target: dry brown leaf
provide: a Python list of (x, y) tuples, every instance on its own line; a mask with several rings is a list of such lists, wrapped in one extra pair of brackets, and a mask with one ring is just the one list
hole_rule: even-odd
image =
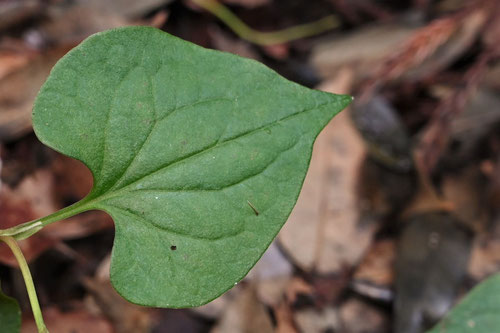
[(476, 281), (481, 281), (490, 275), (499, 271), (500, 271), (500, 216), (497, 216), (495, 220), (492, 221), (490, 228), (486, 228), (480, 231), (476, 237), (472, 246), (471, 255), (468, 268), (469, 275)]
[[(6, 186), (2, 186), (0, 190), (0, 215), (2, 216), (0, 228), (3, 229), (23, 223), (51, 213), (56, 210), (52, 197), (52, 193), (53, 179), (51, 173), (46, 170), (39, 170), (31, 176), (25, 178), (16, 189), (12, 190)], [(25, 240), (18, 242), (28, 262), (35, 258), (44, 251), (54, 245), (57, 241), (43, 233), (39, 233)], [(4, 244), (0, 244), (0, 262), (13, 266), (17, 266), (17, 262), (9, 250)]]
[(293, 267), (283, 255), (280, 251), (276, 243), (272, 243), (259, 261), (249, 273), (245, 279), (252, 282), (255, 287), (257, 295), (260, 301), (269, 306), (277, 305), (283, 299), (285, 291), (293, 273)]
[(274, 332), (273, 326), (267, 310), (263, 304), (259, 302), (254, 287), (251, 285), (247, 285), (244, 289), (231, 303), (216, 325), (211, 331), (213, 333), (250, 333), (254, 332), (265, 333), (270, 333)]
[(340, 321), (339, 316), (338, 309), (332, 307), (328, 307), (321, 310), (312, 309), (308, 309), (295, 312), (294, 316), (295, 320), (300, 332), (314, 333), (335, 332), (339, 331), (340, 327)]
[(387, 317), (379, 310), (357, 299), (349, 299), (340, 307), (340, 317), (343, 328), (342, 332), (351, 333), (384, 333), (389, 331), (389, 322)]
[[(55, 177), (52, 169), (39, 169), (31, 175), (24, 178), (16, 188), (12, 189), (5, 185), (0, 188), (0, 214), (2, 218), (0, 222), (0, 228), (4, 229), (51, 214), (61, 208), (62, 203), (54, 195), (56, 187)], [(28, 262), (32, 261), (45, 251), (64, 240), (84, 237), (101, 230), (113, 227), (113, 222), (110, 216), (100, 211), (91, 211), (76, 216), (64, 221), (48, 225), (42, 230), (29, 238), (18, 242)], [(17, 266), (17, 262), (9, 250), (4, 244), (0, 244), (0, 262), (13, 266)], [(63, 168), (70, 175), (77, 171), (77, 164), (69, 163)]]
[(276, 321), (275, 333), (298, 333), (293, 318), (293, 314), (289, 306), (286, 302), (282, 302), (278, 305), (273, 308)]
[[(293, 261), (306, 271), (316, 270), (320, 273), (330, 273), (337, 272), (357, 262), (371, 241), (375, 229), (373, 225), (360, 225), (359, 220), (359, 213), (356, 187), (359, 168), (365, 154), (365, 149), (362, 141), (353, 125), (349, 116), (349, 111), (345, 110), (335, 117), (320, 134), (315, 143), (310, 166), (300, 196), (292, 214), (279, 235), (280, 242)], [(337, 93), (346, 92), (352, 81), (352, 72), (346, 69), (334, 80), (328, 82), (319, 89)]]
[(309, 295), (313, 293), (314, 291), (313, 286), (309, 284), (301, 278), (296, 276), (291, 279), (291, 280), (287, 287), (286, 293), (286, 297), (287, 301), (291, 304), (295, 303), (298, 299), (299, 295)]
[(92, 296), (93, 299), (102, 313), (112, 324), (115, 333), (149, 333), (152, 327), (152, 316), (147, 308), (135, 305), (127, 301), (116, 292), (109, 281), (100, 281), (96, 279), (91, 279), (87, 278), (83, 283)]
[(470, 276), (477, 281), (481, 281), (490, 275), (499, 271), (500, 271), (500, 236), (495, 239), (491, 239), (491, 237), (485, 237), (483, 236), (476, 239), (473, 245), (468, 271)]
[[(55, 308), (46, 308), (43, 312), (45, 322), (51, 333), (113, 333), (115, 332), (109, 322), (102, 317), (91, 314), (83, 309), (75, 310), (68, 312), (62, 312)], [(31, 316), (24, 319), (22, 324), (21, 333), (38, 333), (34, 319)]]
[(11, 72), (0, 79), (0, 140), (5, 141), (10, 141), (18, 138), (31, 131), (31, 111), (34, 100), (41, 86), (47, 77), (52, 67), (62, 55), (64, 55), (69, 49), (67, 46), (61, 48), (52, 50), (32, 58), (22, 67), (18, 67), (17, 70)]
[(401, 25), (389, 24), (391, 25), (378, 25), (360, 29), (344, 36), (337, 37), (331, 40), (321, 40), (313, 47), (311, 61), (314, 66), (321, 77), (328, 78), (335, 76), (340, 69), (346, 66), (352, 66), (355, 71), (354, 75), (356, 79), (364, 78), (373, 71), (374, 67), (378, 66), (383, 60), (388, 58), (398, 47), (414, 33), (414, 28)]
[(388, 287), (392, 286), (394, 277), (394, 272), (393, 268), (396, 255), (396, 245), (393, 239), (386, 239), (374, 242), (368, 250), (353, 274), (353, 280), (356, 282), (366, 282), (372, 285), (377, 286)]
[(23, 53), (4, 52), (0, 52), (0, 81), (6, 76), (11, 73), (27, 65), (29, 61), (33, 58), (33, 54)]

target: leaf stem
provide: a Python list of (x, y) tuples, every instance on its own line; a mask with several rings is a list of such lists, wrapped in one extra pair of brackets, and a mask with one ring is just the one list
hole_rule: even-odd
[(280, 44), (294, 40), (311, 36), (330, 30), (339, 26), (339, 22), (335, 15), (329, 15), (323, 18), (313, 22), (292, 27), (272, 32), (260, 32), (253, 29), (247, 25), (225, 6), (216, 0), (191, 0), (196, 4), (210, 12), (222, 21), (240, 37), (256, 44), (263, 45), (269, 45)]
[(0, 229), (0, 237), (12, 237), (17, 240), (21, 240), (27, 238), (32, 235), (39, 231), (48, 224), (68, 218), (83, 212), (90, 209), (89, 204), (93, 201), (85, 198), (74, 204), (59, 210), (49, 215), (39, 219), (27, 222), (21, 224), (8, 229)]
[(45, 325), (40, 307), (37, 296), (31, 273), (25, 258), (21, 250), (16, 241), (13, 237), (0, 236), (0, 240), (6, 243), (9, 247), (13, 253), (17, 260), (23, 276), (28, 294), (33, 313), (38, 330), (39, 333), (49, 333)]

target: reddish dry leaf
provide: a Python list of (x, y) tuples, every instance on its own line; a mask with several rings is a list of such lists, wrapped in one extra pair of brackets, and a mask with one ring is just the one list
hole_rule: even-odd
[(484, 203), (484, 191), (483, 184), (480, 172), (477, 167), (472, 166), (453, 173), (449, 173), (443, 176), (441, 190), (444, 198), (452, 203), (455, 208), (453, 213), (473, 230), (478, 231), (484, 229), (488, 222), (488, 218)]
[(290, 49), (288, 44), (274, 44), (276, 45), (263, 46), (262, 48), (265, 53), (269, 56), (279, 60), (284, 60), (288, 58), (290, 54)]
[(287, 287), (286, 294), (286, 298), (289, 304), (293, 304), (297, 301), (299, 296), (302, 295), (309, 295), (313, 294), (314, 290), (313, 287), (301, 278), (299, 277), (293, 277), (291, 281), (289, 283)]
[[(109, 322), (101, 316), (94, 315), (82, 309), (75, 310), (68, 312), (62, 312), (55, 308), (46, 308), (43, 312), (44, 319), (47, 326), (51, 333), (113, 333), (115, 332)], [(34, 333), (38, 332), (35, 322), (31, 315), (24, 318), (22, 325), (21, 333)]]
[(70, 49), (70, 47), (61, 47), (29, 58), (29, 61), (26, 61), (25, 66), (18, 66), (16, 70), (0, 78), (0, 140), (5, 141), (10, 141), (18, 138), (31, 131), (31, 115), (32, 107), (35, 97), (56, 61)]
[[(80, 199), (88, 191), (89, 181), (87, 171), (83, 172), (81, 163), (64, 158), (58, 161), (64, 161), (64, 163), (56, 163), (55, 168), (56, 172), (50, 169), (39, 169), (32, 175), (25, 177), (14, 190), (5, 185), (0, 188), (0, 215), (4, 218), (0, 219), (0, 228), (4, 229), (51, 214), (64, 206), (65, 198), (60, 196), (54, 197), (55, 189), (64, 190), (59, 194), (66, 195), (76, 200)], [(28, 262), (35, 259), (46, 250), (52, 247), (62, 240), (85, 237), (96, 232), (113, 226), (112, 220), (106, 213), (98, 211), (91, 211), (76, 216), (72, 218), (49, 225), (39, 232), (25, 240), (18, 242)], [(17, 262), (9, 250), (4, 244), (0, 244), (0, 262), (17, 267)], [(69, 188), (57, 186), (61, 180), (70, 182), (75, 187)], [(60, 175), (64, 174), (63, 178), (56, 178), (53, 174)]]
[[(2, 216), (0, 227), (2, 229), (8, 228), (37, 218), (51, 213), (56, 210), (52, 197), (52, 175), (46, 170), (40, 170), (31, 176), (27, 177), (13, 190), (4, 185), (0, 190), (0, 216)], [(35, 258), (44, 251), (54, 245), (57, 241), (43, 233), (39, 233), (19, 243), (28, 262)], [(0, 246), (0, 262), (17, 267), (17, 262), (7, 247), (3, 243)]]
[(480, 9), (471, 12), (462, 19), (453, 33), (444, 43), (437, 48), (423, 61), (419, 65), (413, 69), (408, 70), (405, 74), (410, 80), (418, 80), (428, 78), (432, 76), (446, 68), (466, 52), (477, 41), (480, 31), (481, 33), (488, 18), (488, 13), (486, 9)]
[[(492, 1), (486, 0), (465, 6), (462, 10), (455, 14), (447, 17), (436, 19), (426, 26), (417, 30), (409, 40), (384, 61), (373, 74), (371, 79), (367, 81), (362, 89), (361, 100), (367, 100), (381, 83), (397, 79), (423, 64), (420, 75), (432, 75), (435, 71), (443, 68), (465, 51), (474, 41), (491, 14)], [(435, 54), (435, 59), (428, 59)], [(448, 46), (444, 44), (451, 41)], [(450, 39), (455, 36), (455, 40)]]
[(448, 143), (452, 120), (462, 113), (465, 108), (466, 104), (477, 88), (482, 78), (488, 67), (489, 62), (495, 57), (495, 53), (491, 52), (487, 50), (481, 54), (476, 62), (464, 75), (460, 86), (447, 98), (440, 103), (431, 119), (427, 125), (423, 130), (416, 152), (415, 159), (420, 168), (421, 173), (426, 177), (430, 174), (436, 165)]
[(293, 313), (289, 306), (286, 302), (282, 302), (277, 306), (273, 307), (276, 323), (275, 333), (298, 333), (296, 326), (293, 319)]
[(366, 282), (372, 285), (376, 286), (389, 287), (393, 285), (394, 273), (393, 267), (396, 254), (396, 246), (394, 240), (390, 239), (387, 239), (374, 242), (368, 250), (355, 271), (353, 275), (353, 280), (357, 282)]
[(349, 280), (350, 278), (348, 270), (344, 270), (339, 274), (328, 276), (315, 277), (312, 283), (313, 284), (315, 304), (317, 308), (323, 308), (329, 304), (333, 304), (337, 303), (340, 297), (349, 284)]
[(6, 76), (11, 73), (27, 65), (30, 60), (31, 60), (33, 56), (32, 54), (22, 53), (4, 52), (0, 52), (0, 81)]
[(378, 71), (376, 77), (388, 80), (392, 80), (399, 77), (404, 73), (422, 62), (450, 37), (457, 27), (458, 23), (456, 17), (446, 17), (434, 21), (430, 24), (416, 31), (412, 37), (392, 56), (386, 60)]
[(481, 281), (490, 275), (499, 271), (500, 271), (500, 237), (493, 239), (485, 235), (482, 235), (475, 240), (472, 250), (468, 270), (469, 275), (476, 281)]

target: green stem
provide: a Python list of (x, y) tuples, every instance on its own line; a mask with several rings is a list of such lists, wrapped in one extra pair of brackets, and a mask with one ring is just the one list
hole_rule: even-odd
[(42, 218), (24, 223), (8, 229), (0, 230), (0, 236), (8, 237), (12, 237), (17, 240), (21, 240), (27, 238), (40, 230), (45, 226), (54, 222), (62, 220), (68, 218), (85, 211), (89, 209), (89, 205), (91, 200), (84, 198), (84, 199), (70, 206), (66, 207), (51, 214)]
[(28, 294), (33, 313), (38, 330), (39, 333), (47, 333), (49, 332), (46, 327), (43, 319), (35, 288), (31, 274), (27, 263), (15, 239), (11, 237), (0, 236), (0, 240), (6, 243), (9, 247), (13, 253), (17, 260), (23, 276)]
[(302, 38), (308, 37), (314, 35), (330, 30), (339, 26), (338, 19), (333, 15), (327, 16), (317, 21), (288, 28), (273, 32), (260, 32), (253, 29), (248, 26), (242, 21), (225, 6), (216, 0), (191, 0), (196, 4), (210, 12), (221, 20), (239, 36), (242, 38), (259, 45), (268, 45), (279, 44)]

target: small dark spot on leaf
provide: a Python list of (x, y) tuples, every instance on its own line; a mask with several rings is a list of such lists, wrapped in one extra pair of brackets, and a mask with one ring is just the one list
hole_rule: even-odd
[(177, 249), (177, 246), (175, 245), (173, 245), (169, 248), (173, 251)]

